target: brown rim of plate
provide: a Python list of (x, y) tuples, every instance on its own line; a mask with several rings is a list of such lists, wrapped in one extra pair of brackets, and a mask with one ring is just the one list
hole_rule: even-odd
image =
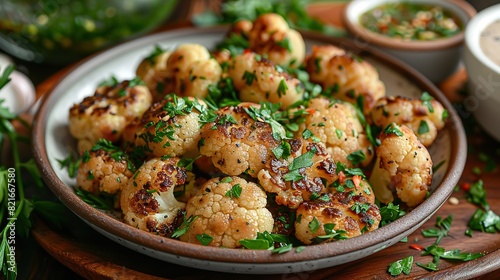
[[(462, 44), (464, 40), (465, 28), (466, 23), (464, 23), (463, 30), (458, 34), (449, 38), (433, 40), (434, 41), (404, 41), (400, 39), (388, 37), (371, 31), (354, 22), (350, 21), (347, 17), (347, 11), (352, 3), (348, 3), (345, 8), (343, 15), (343, 22), (346, 28), (356, 39), (360, 39), (371, 44), (391, 49), (401, 50), (416, 51), (436, 50), (448, 48)], [(468, 15), (469, 20), (477, 13), (474, 7), (464, 0), (445, 0), (445, 2), (451, 3), (459, 8)], [(435, 4), (438, 5), (440, 1), (436, 1)]]
[[(414, 69), (391, 57), (369, 47), (359, 47), (349, 39), (329, 37), (318, 33), (303, 32), (304, 39), (333, 44), (345, 48), (362, 57), (370, 57), (383, 63), (394, 69), (413, 82), (422, 89), (427, 91), (443, 104), (449, 112), (449, 120), (446, 127), (452, 140), (451, 147), (451, 155), (456, 155), (450, 161), (442, 183), (436, 189), (424, 202), (406, 215), (392, 223), (376, 230), (352, 239), (336, 241), (331, 243), (307, 246), (305, 250), (299, 253), (293, 251), (283, 254), (273, 254), (269, 251), (265, 250), (224, 249), (187, 243), (178, 240), (162, 237), (137, 229), (115, 219), (93, 208), (76, 196), (72, 189), (62, 182), (51, 167), (45, 147), (45, 123), (49, 111), (48, 104), (55, 89), (64, 77), (47, 93), (35, 117), (33, 129), (33, 146), (34, 158), (44, 180), (52, 191), (70, 210), (90, 224), (121, 239), (152, 249), (175, 255), (214, 262), (249, 264), (264, 264), (309, 261), (331, 257), (363, 250), (372, 247), (389, 239), (404, 234), (408, 234), (413, 227), (422, 223), (429, 219), (436, 210), (447, 200), (460, 177), (464, 168), (466, 157), (466, 140), (464, 130), (459, 118), (453, 107), (436, 86)], [(166, 33), (174, 34), (167, 38), (174, 40), (186, 35), (207, 34), (221, 35), (227, 33), (227, 27), (213, 27), (211, 28), (188, 28)], [(76, 65), (73, 70), (90, 60), (96, 58), (98, 53)]]

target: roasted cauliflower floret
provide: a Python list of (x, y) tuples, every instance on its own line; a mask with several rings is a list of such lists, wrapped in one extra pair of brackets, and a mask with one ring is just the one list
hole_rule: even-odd
[(181, 96), (190, 96), (200, 98), (207, 96), (208, 92), (208, 86), (217, 84), (221, 77), (222, 70), (219, 64), (215, 59), (211, 58), (209, 51), (204, 46), (196, 44), (183, 44), (171, 53), (167, 61), (167, 66), (168, 78), (165, 83), (172, 91)]
[(248, 51), (235, 57), (233, 63), (229, 69), (229, 75), (233, 80), (234, 86), (239, 92), (239, 100), (258, 103), (264, 101), (268, 101), (274, 103), (281, 103), (281, 108), (286, 108), (296, 102), (301, 100), (305, 90), (300, 81), (282, 70), (281, 68), (277, 68), (272, 62), (254, 53)]
[(330, 242), (335, 240), (356, 237), (368, 231), (372, 231), (378, 228), (381, 218), (379, 209), (375, 203), (373, 196), (368, 195), (360, 188), (356, 187), (353, 191), (337, 192), (333, 194), (329, 193), (325, 194), (313, 201), (304, 201), (298, 208), (296, 214), (297, 218), (295, 222), (295, 236), (305, 244)]
[(310, 114), (306, 116), (305, 121), (300, 127), (295, 137), (314, 138), (325, 144), (328, 152), (336, 162), (340, 162), (350, 167), (359, 165), (366, 166), (370, 163), (374, 155), (374, 150), (357, 116), (355, 107), (351, 104), (346, 102), (337, 102), (331, 101), (325, 98), (314, 98), (308, 104), (308, 110)]
[(316, 46), (306, 60), (306, 69), (310, 76), (311, 81), (319, 84), (325, 89), (331, 91), (333, 97), (355, 104), (359, 96), (363, 96), (364, 102), (364, 113), (367, 115), (374, 106), (376, 101), (385, 95), (385, 85), (379, 78), (378, 72), (369, 62), (342, 52), (335, 47), (329, 46), (320, 47)]
[(82, 161), (78, 168), (76, 180), (77, 182), (77, 186), (86, 191), (95, 194), (104, 193), (113, 195), (119, 193), (127, 184), (129, 179), (133, 174), (130, 169), (134, 169), (133, 164), (127, 159), (127, 155), (109, 142), (104, 140), (99, 140), (95, 146), (89, 151), (84, 152), (81, 157)]
[(420, 204), (424, 200), (426, 196), (432, 181), (432, 160), (430, 155), (426, 148), (419, 141), (411, 129), (404, 125), (398, 126), (394, 122), (385, 127), (380, 136), (381, 145), (376, 150), (377, 159), (370, 178), (370, 182), (374, 190), (378, 200), (386, 204), (393, 201), (396, 196), (410, 207), (414, 207)]
[(168, 90), (168, 86), (165, 85), (165, 80), (168, 76), (167, 65), (167, 61), (171, 53), (172, 52), (164, 50), (158, 46), (156, 46), (153, 52), (142, 60), (136, 69), (136, 75), (142, 79), (150, 91), (152, 95), (154, 100), (161, 100), (165, 94), (165, 90)]
[(126, 127), (126, 135), (125, 140), (131, 143), (136, 147), (140, 147), (144, 152), (146, 156), (151, 155), (159, 157), (168, 155), (174, 157), (178, 156), (195, 157), (199, 155), (197, 144), (200, 139), (200, 134), (201, 130), (199, 121), (200, 111), (205, 109), (204, 103), (196, 99), (186, 97), (182, 98), (172, 95), (160, 101), (155, 103), (151, 107), (143, 116), (139, 121), (135, 121)]
[(285, 157), (284, 153), (279, 157), (273, 154), (273, 158), (267, 162), (265, 167), (258, 174), (258, 179), (260, 184), (266, 192), (277, 194), (275, 200), (277, 204), (287, 206), (292, 209), (296, 209), (303, 201), (308, 201), (317, 196), (326, 192), (329, 185), (337, 180), (336, 169), (336, 165), (333, 159), (329, 155), (322, 143), (309, 142), (299, 139), (294, 139), (282, 142), (281, 147), (282, 151), (289, 151), (289, 155)]
[(178, 167), (179, 158), (171, 158), (163, 160), (158, 158), (154, 158), (143, 164), (135, 173), (121, 193), (120, 200), (125, 222), (133, 227), (159, 235), (169, 237), (182, 221), (185, 204), (176, 200), (174, 196), (174, 188), (181, 186), (187, 183), (188, 173), (184, 167)]
[(244, 19), (236, 21), (232, 24), (229, 32), (229, 36), (231, 36), (231, 34), (242, 36), (242, 37), (247, 38), (253, 26), (253, 22), (249, 20)]
[(444, 107), (436, 100), (426, 93), (423, 99), (411, 99), (404, 97), (385, 97), (378, 100), (374, 108), (371, 112), (371, 116), (373, 123), (381, 127), (385, 127), (389, 124), (393, 122), (399, 125), (406, 125), (414, 132), (418, 139), (424, 146), (429, 147), (437, 137), (438, 131), (444, 128), (446, 116)]
[(256, 184), (245, 180), (241, 178), (232, 176), (234, 177), (217, 178), (213, 178), (205, 183), (201, 188), (197, 195), (189, 200), (186, 207), (186, 217), (196, 217), (190, 225), (186, 233), (180, 236), (180, 240), (186, 242), (200, 244), (200, 236), (210, 237), (211, 241), (205, 245), (217, 247), (234, 248), (241, 247), (240, 240), (245, 239), (255, 239), (258, 232), (272, 232), (274, 221), (270, 212), (265, 206), (267, 201), (265, 192)]
[(280, 142), (273, 135), (273, 131), (270, 125), (263, 120), (254, 119), (248, 112), (252, 113), (258, 110), (259, 104), (243, 103), (238, 106), (224, 107), (215, 112), (216, 117), (211, 121), (204, 125), (201, 132), (200, 149), (200, 154), (210, 158), (215, 167), (216, 167), (226, 174), (236, 176), (246, 172), (252, 177), (256, 177), (258, 173), (272, 157), (271, 149), (275, 148)]
[(78, 150), (80, 153), (90, 149), (96, 141), (102, 138), (114, 142), (120, 141), (125, 126), (136, 118), (141, 117), (144, 112), (149, 108), (152, 102), (152, 97), (147, 87), (143, 85), (142, 81), (136, 78), (132, 80), (119, 83), (114, 79), (109, 83), (98, 87), (94, 95), (84, 98), (82, 102), (78, 104), (74, 104), (69, 111), (69, 128), (70, 132), (78, 141)]
[(260, 15), (254, 22), (251, 29), (248, 33), (248, 37), (251, 51), (264, 55), (265, 54), (270, 60), (279, 65), (297, 67), (303, 62), (305, 55), (305, 44), (301, 35), (296, 31), (289, 28), (288, 23), (284, 20), (282, 16), (272, 13)]

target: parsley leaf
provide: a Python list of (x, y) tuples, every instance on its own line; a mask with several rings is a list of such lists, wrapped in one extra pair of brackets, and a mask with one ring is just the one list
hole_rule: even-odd
[(198, 216), (190, 216), (186, 219), (185, 215), (184, 213), (184, 218), (182, 223), (173, 233), (171, 237), (173, 238), (177, 238), (183, 235), (187, 232), (189, 228), (192, 223)]
[(404, 258), (393, 263), (392, 263), (388, 269), (388, 271), (391, 275), (392, 276), (397, 276), (403, 273), (407, 275), (411, 273), (412, 266), (414, 261), (413, 256), (409, 256), (405, 258)]
[(347, 156), (347, 159), (355, 166), (359, 164), (367, 158), (362, 150), (358, 150), (354, 152), (353, 152)]
[(239, 198), (241, 194), (242, 190), (242, 186), (241, 188), (240, 184), (236, 184), (232, 186), (232, 188), (225, 193), (225, 196), (232, 198)]
[(429, 130), (430, 130), (428, 125), (427, 122), (422, 120), (419, 125), (418, 132), (419, 135), (425, 134), (429, 132)]
[(94, 194), (80, 188), (76, 188), (75, 193), (78, 197), (91, 206), (97, 209), (105, 210), (109, 210), (113, 209), (114, 201), (114, 196), (103, 193), (99, 195)]
[(282, 98), (281, 97), (284, 95), (286, 95), (286, 91), (288, 90), (288, 87), (284, 79), (280, 81), (277, 91), (278, 95), (278, 97)]
[(383, 131), (386, 135), (394, 134), (395, 135), (400, 137), (404, 135), (395, 123), (389, 123), (391, 124), (387, 125)]
[(206, 246), (210, 244), (210, 243), (213, 239), (213, 237), (207, 234), (203, 233), (204, 234), (198, 234), (197, 233), (196, 238), (202, 245)]
[(380, 208), (381, 219), (380, 226), (383, 226), (392, 222), (405, 215), (406, 213), (407, 212), (399, 208), (399, 205), (394, 205), (391, 201), (389, 204)]
[(477, 205), (484, 208), (485, 210), (489, 210), (489, 204), (486, 199), (486, 191), (482, 180), (479, 180), (475, 183), (471, 184), (470, 188), (467, 192), (466, 195), (467, 199), (469, 202)]
[(439, 228), (434, 228), (423, 230), (422, 231), (422, 235), (425, 237), (437, 237), (436, 242), (435, 240), (435, 245), (438, 245), (443, 237), (447, 236), (448, 234), (449, 229), (450, 229), (453, 217), (452, 214), (445, 219), (440, 218), (442, 217), (437, 217), (436, 222), (436, 226)]
[(421, 97), (422, 103), (423, 105), (427, 106), (428, 109), (431, 114), (432, 112), (433, 114), (434, 110), (431, 100), (432, 102), (433, 98), (428, 92), (423, 92)]

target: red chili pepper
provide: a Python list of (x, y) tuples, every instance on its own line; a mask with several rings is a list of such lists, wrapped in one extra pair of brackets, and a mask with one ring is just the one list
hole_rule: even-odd
[(411, 244), (409, 247), (412, 249), (420, 251), (424, 251), (426, 249), (422, 246), (417, 244)]
[(344, 184), (346, 177), (346, 176), (343, 171), (341, 171), (338, 173), (338, 177), (340, 184)]
[(468, 182), (463, 182), (460, 186), (462, 190), (467, 191), (471, 190), (470, 189), (470, 183)]

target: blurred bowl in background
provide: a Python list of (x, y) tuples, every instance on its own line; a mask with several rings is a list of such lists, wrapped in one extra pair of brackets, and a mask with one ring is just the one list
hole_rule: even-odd
[(23, 60), (39, 63), (66, 64), (82, 58), (90, 54), (128, 39), (133, 38), (152, 30), (168, 19), (177, 5), (178, 0), (84, 0), (1, 0), (0, 9), (0, 49)]
[(468, 111), (471, 111), (480, 125), (499, 142), (500, 140), (500, 52), (500, 3), (479, 12), (469, 23), (466, 28), (465, 35), (465, 47), (463, 56), (468, 78), (468, 92), (469, 96), (465, 99), (464, 103)]
[[(467, 23), (474, 15), (476, 11), (470, 4), (463, 0), (446, 0), (442, 1), (428, 0), (352, 0), (346, 7), (343, 20), (347, 29), (359, 44), (368, 44), (392, 55), (407, 63), (422, 73), (433, 82), (440, 82), (455, 72), (460, 62), (461, 50), (464, 37), (464, 29)], [(365, 22), (367, 16), (377, 21), (369, 24)], [(410, 20), (405, 19), (408, 14), (413, 14), (413, 11), (417, 15)], [(399, 8), (406, 8), (406, 13), (399, 13)], [(448, 28), (450, 25), (455, 28)]]

